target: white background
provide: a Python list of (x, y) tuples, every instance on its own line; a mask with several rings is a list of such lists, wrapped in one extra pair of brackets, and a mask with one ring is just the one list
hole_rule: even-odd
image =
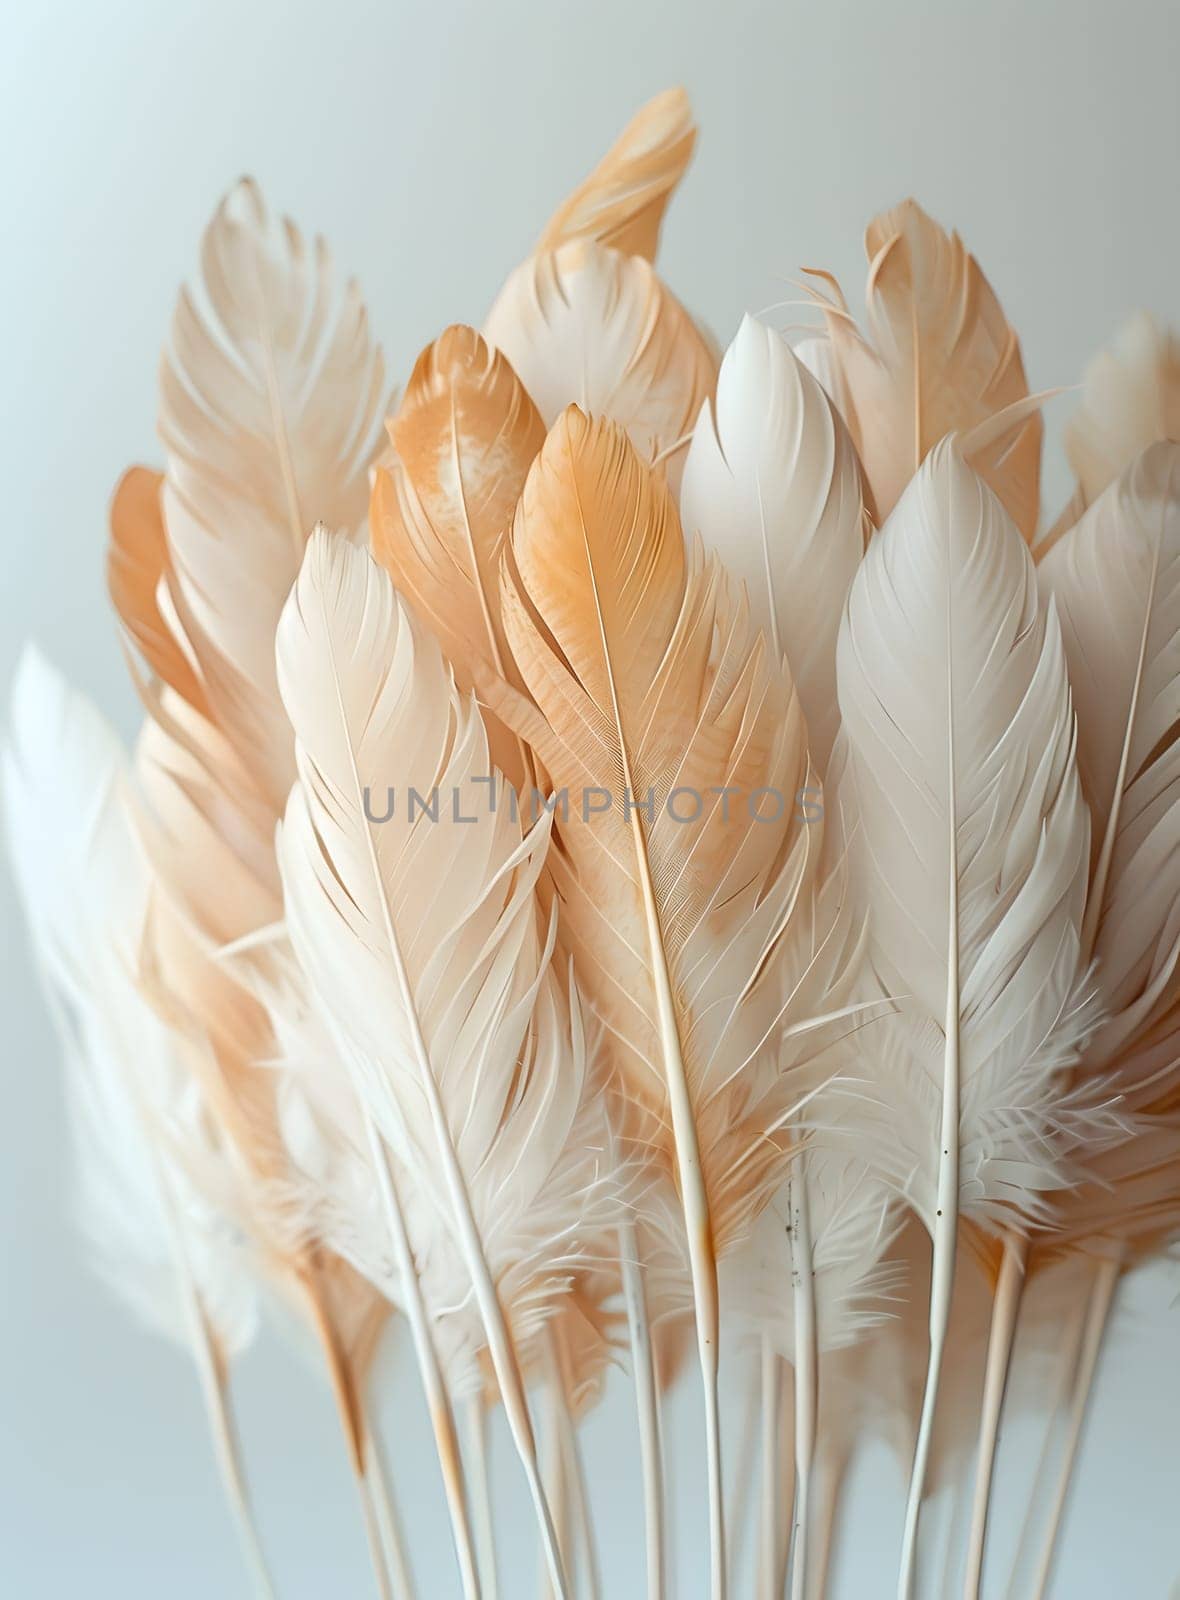
[[(873, 212), (910, 193), (967, 236), (1020, 330), (1034, 388), (1074, 382), (1086, 357), (1135, 306), (1180, 322), (1180, 13), (1162, 0), (1106, 4), (807, 0), (806, 4), (582, 3), (240, 5), (217, 0), (59, 5), (27, 1), (5, 20), (0, 100), (4, 241), (0, 256), (3, 535), (0, 684), (7, 684), (23, 638), (33, 636), (130, 733), (135, 719), (101, 582), (107, 495), (126, 463), (159, 458), (153, 435), (155, 365), (176, 287), (193, 262), (199, 229), (224, 188), (248, 169), (275, 203), (328, 236), (344, 269), (360, 275), (395, 376), (447, 321), (476, 320), (557, 201), (650, 93), (679, 81), (692, 91), (702, 130), (698, 158), (666, 229), (663, 268), (680, 295), (726, 337), (742, 310), (776, 306), (800, 264), (835, 268), (854, 302), (862, 291), (861, 230)], [(207, 1452), (195, 1390), (182, 1357), (139, 1332), (88, 1275), (72, 1234), (57, 1066), (8, 884), (4, 882), (0, 1143), (0, 1592), (17, 1600), (82, 1596), (191, 1600), (245, 1593)], [(1111, 1339), (1054, 1595), (1061, 1600), (1163, 1600), (1180, 1572), (1180, 1375), (1174, 1283), (1160, 1273), (1133, 1287)], [(322, 1600), (371, 1595), (360, 1534), (326, 1394), (272, 1334), (244, 1361), (238, 1384), (249, 1461), (284, 1598)], [(589, 1427), (610, 1600), (638, 1598), (639, 1501), (629, 1412), (617, 1395)], [(418, 1403), (403, 1385), (385, 1407), (426, 1600), (448, 1596), (453, 1581)], [(865, 1600), (892, 1593), (897, 1475), (882, 1459), (849, 1510), (839, 1595)], [(1001, 1538), (1014, 1529), (1036, 1434), (1017, 1431), (998, 1515)], [(679, 1531), (684, 1595), (700, 1594), (701, 1519), (696, 1501)], [(505, 1511), (516, 1532), (508, 1600), (537, 1591), (522, 1516)], [(674, 1449), (683, 1481), (700, 1475), (692, 1403)], [(496, 1466), (516, 1504), (514, 1463), (502, 1449)], [(1051, 484), (1064, 492), (1066, 473), (1051, 454)]]

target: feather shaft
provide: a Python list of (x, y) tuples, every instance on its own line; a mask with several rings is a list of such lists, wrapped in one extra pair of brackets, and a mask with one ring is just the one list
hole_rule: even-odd
[(388, 1153), (379, 1130), (366, 1109), (364, 1121), (380, 1198), (403, 1294), (403, 1302), (410, 1329), (437, 1450), (464, 1592), (468, 1600), (481, 1600), (481, 1588), (472, 1535), (463, 1472), (452, 1407), (431, 1333)]
[(478, 1564), (484, 1600), (498, 1600), (498, 1569), (494, 1519), (488, 1465), (487, 1405), (483, 1393), (476, 1393), (467, 1400), (465, 1407), (466, 1459), (469, 1464), (469, 1479), (471, 1483)]
[(1088, 1302), (1080, 1357), (1071, 1396), (1067, 1436), (1037, 1573), (1031, 1591), (1031, 1600), (1044, 1600), (1052, 1573), (1062, 1523), (1072, 1484), (1074, 1470), (1087, 1417), (1100, 1355), (1122, 1266), (1121, 1259), (1116, 1256), (1103, 1260), (1096, 1269)]
[(1005, 1235), (1002, 1260), (992, 1309), (980, 1420), (980, 1433), (973, 1496), (963, 1600), (978, 1600), (981, 1589), (994, 1467), (1003, 1406), (1012, 1356), (1029, 1250), (1027, 1237), (1011, 1231)]
[(794, 1325), (794, 1373), (795, 1497), (791, 1568), (791, 1600), (805, 1600), (808, 1590), (809, 1533), (812, 1516), (812, 1483), (818, 1431), (819, 1388), (819, 1347), (813, 1245), (806, 1168), (806, 1155), (800, 1157), (801, 1170), (790, 1181), (791, 1237), (793, 1263), (792, 1298)]
[(416, 1591), (410, 1567), (402, 1524), (394, 1497), (390, 1473), (371, 1409), (366, 1407), (366, 1478), (370, 1486), (383, 1549), (388, 1563), (393, 1590), (393, 1600), (416, 1600)]
[(664, 1478), (659, 1397), (643, 1270), (634, 1223), (627, 1219), (619, 1227), (619, 1251), (630, 1342), (639, 1437), (644, 1500), (647, 1586), (648, 1600), (665, 1600)]

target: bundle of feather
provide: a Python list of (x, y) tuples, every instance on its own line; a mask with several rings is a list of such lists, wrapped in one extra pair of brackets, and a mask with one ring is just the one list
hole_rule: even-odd
[[(1023, 1542), (1041, 1551), (1030, 1594), (1044, 1594), (1105, 1323), (1120, 1279), (1180, 1234), (1180, 448), (1180, 365), (1175, 342), (1142, 317), (1091, 367), (1066, 439), (1078, 491), (1041, 535), (1041, 420), (1013, 330), (974, 258), (911, 201), (871, 222), (864, 326), (826, 274), (808, 292), (820, 325), (782, 334), (747, 316), (724, 357), (653, 269), (665, 209), (696, 138), (684, 95), (653, 100), (555, 215), (478, 330), (452, 326), (422, 353), (387, 421), (385, 371), (354, 284), (335, 295), (329, 255), (240, 184), (206, 229), (195, 288), (181, 291), (160, 375), (161, 472), (132, 467), (112, 502), (109, 580), (145, 722), (130, 760), (95, 711), (35, 655), (18, 673), (3, 774), (10, 846), (65, 1053), (84, 1225), (104, 1274), (139, 1315), (191, 1346), (257, 1593), (274, 1593), (241, 1471), (226, 1376), (267, 1305), (325, 1361), (355, 1473), (380, 1594), (416, 1592), (374, 1426), (374, 1358), (389, 1325), (404, 1319), (433, 1429), (463, 1596), (522, 1595), (530, 1579), (504, 1568), (487, 1486), (486, 1427), (502, 1411), (535, 1512), (546, 1593), (597, 1595), (594, 1518), (577, 1435), (614, 1365), (633, 1383), (647, 1535), (626, 1594), (672, 1595), (661, 1408), (685, 1368), (700, 1369), (711, 1598), (827, 1594), (843, 1469), (866, 1438), (889, 1439), (909, 1476), (897, 1594), (952, 1593), (957, 1567), (932, 1572), (921, 1510), (940, 1483), (965, 1488), (964, 1595), (981, 1594), (995, 1449), (1018, 1323), (1031, 1360), (1059, 1348), (1060, 1460), (1046, 1452), (1052, 1509)], [(744, 1385), (757, 1426), (722, 1455), (722, 1369)], [(747, 1522), (758, 1526), (753, 1563), (738, 1561)]]

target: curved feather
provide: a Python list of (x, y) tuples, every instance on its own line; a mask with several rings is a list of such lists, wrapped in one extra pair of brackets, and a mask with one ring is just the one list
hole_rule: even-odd
[(776, 655), (786, 654), (805, 714), (813, 760), (824, 771), (836, 732), (835, 643), (846, 595), (866, 542), (867, 525), (858, 462), (848, 434), (823, 389), (779, 336), (747, 315), (722, 362), (715, 400), (704, 405), (688, 451), (680, 493), (680, 510), (686, 536), (700, 538), (747, 587), (753, 620), (763, 628)]
[[(452, 326), (420, 355), (400, 405), (388, 425), (395, 456), (388, 470), (379, 469), (375, 476), (370, 513), (373, 554), (442, 646), (462, 691), (492, 677), (519, 683), (501, 622), (498, 575), (502, 552), (528, 468), (544, 440), (544, 427), (534, 405), (503, 356), (490, 349), (473, 329)], [(491, 717), (488, 724), (494, 764), (518, 785), (527, 774), (517, 740)]]
[(368, 498), (368, 472), (383, 400), (383, 361), (369, 334), (365, 309), (353, 282), (334, 300), (330, 254), (320, 238), (310, 245), (291, 221), (272, 219), (254, 182), (245, 179), (223, 201), (202, 237), (200, 291), (181, 290), (160, 375), (159, 431), (168, 455), (163, 507), (178, 612), (200, 667), (209, 704), (228, 736), (256, 767), (277, 808), (285, 797), (294, 771), (274, 678), (273, 631), (312, 527), (319, 518), (350, 529), (363, 522)]
[[(866, 231), (868, 340), (841, 306), (826, 303), (831, 349), (840, 379), (839, 403), (864, 466), (878, 525), (887, 517), (927, 454), (946, 434), (966, 431), (1029, 394), (1018, 339), (980, 268), (956, 234), (947, 235), (912, 199), (874, 219)], [(997, 494), (1027, 540), (1037, 531), (1042, 422), (1035, 414), (981, 452), (971, 463)]]
[(586, 180), (563, 202), (548, 223), (538, 243), (538, 251), (553, 250), (572, 239), (591, 239), (629, 255), (655, 260), (665, 208), (689, 165), (697, 137), (687, 93), (679, 87), (662, 92), (642, 107)]
[[(549, 967), (551, 941), (541, 937), (534, 889), (546, 855), (547, 826), (523, 833), (504, 792), (493, 809), (487, 740), (473, 703), (460, 697), (436, 645), (413, 625), (387, 577), (364, 553), (320, 531), (313, 541), (279, 630), (280, 687), (296, 734), (300, 782), (292, 793), (279, 843), (288, 927), (334, 1039), (355, 1073), (366, 1108), (406, 1177), (407, 1221), (428, 1305), (453, 1308), (442, 1328), (473, 1356), (487, 1349), (543, 1522), (548, 1527), (515, 1341), (533, 1338), (558, 1306), (599, 1219), (615, 1220), (594, 1154), (600, 1111), (587, 1097), (579, 1023)], [(400, 778), (403, 806), (378, 825), (369, 800), (390, 775)], [(550, 1538), (551, 1577), (561, 1588), (560, 1562)]]
[(107, 559), (107, 582), (112, 601), (129, 636), (154, 674), (198, 710), (207, 711), (205, 692), (194, 665), (191, 646), (185, 638), (172, 600), (171, 563), (160, 503), (163, 475), (138, 465), (127, 470), (116, 487), (110, 511), (110, 540)]
[(666, 459), (672, 480), (678, 476), (688, 438), (705, 399), (713, 392), (717, 361), (689, 315), (642, 258), (623, 254), (587, 240), (577, 240), (527, 260), (509, 278), (486, 319), (484, 336), (507, 357), (549, 427), (571, 402), (592, 414), (607, 416), (624, 428), (641, 456)]

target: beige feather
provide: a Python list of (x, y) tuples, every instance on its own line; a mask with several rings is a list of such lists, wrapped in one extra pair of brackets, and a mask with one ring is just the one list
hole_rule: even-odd
[(572, 239), (591, 239), (621, 252), (655, 261), (665, 209), (691, 160), (697, 134), (685, 90), (677, 88), (660, 93), (639, 110), (595, 169), (553, 214), (538, 243), (538, 251), (552, 251)]
[[(864, 465), (878, 525), (883, 521), (928, 453), (946, 434), (966, 431), (1029, 394), (1018, 339), (980, 268), (956, 234), (947, 234), (911, 199), (874, 219), (866, 231), (868, 338), (862, 336), (840, 300), (824, 302), (839, 387), (838, 400)], [(1027, 541), (1037, 531), (1042, 423), (1036, 414), (976, 456), (971, 463), (999, 497)]]

